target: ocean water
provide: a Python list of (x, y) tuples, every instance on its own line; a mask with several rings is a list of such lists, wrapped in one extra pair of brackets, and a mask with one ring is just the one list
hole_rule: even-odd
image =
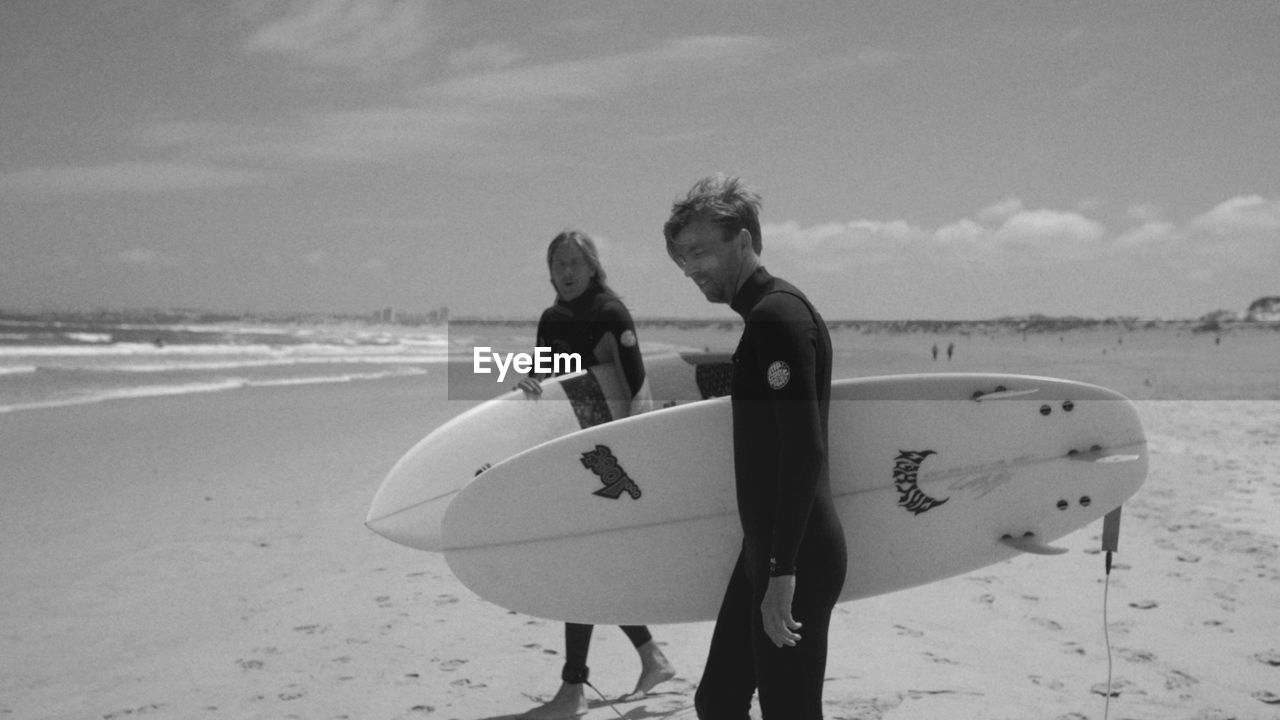
[(208, 392), (232, 389), (356, 381), (425, 374), (472, 338), (459, 336), (452, 347), (446, 326), (423, 327), (230, 323), (213, 325), (0, 319), (0, 413), (150, 396)]

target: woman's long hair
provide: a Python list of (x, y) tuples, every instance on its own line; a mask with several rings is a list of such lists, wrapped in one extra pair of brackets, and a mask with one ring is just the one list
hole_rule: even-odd
[(546, 262), (550, 273), (554, 254), (562, 245), (571, 244), (579, 248), (594, 273), (593, 281), (603, 290), (616, 296), (615, 292), (607, 285), (607, 274), (599, 258), (599, 252), (592, 238), (584, 232), (577, 230), (565, 230), (556, 236), (550, 243), (547, 249)]

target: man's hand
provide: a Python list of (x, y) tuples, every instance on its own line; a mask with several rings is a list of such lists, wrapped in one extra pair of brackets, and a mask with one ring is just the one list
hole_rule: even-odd
[(761, 607), (764, 631), (778, 648), (786, 646), (794, 647), (802, 637), (794, 631), (801, 629), (802, 625), (791, 617), (791, 608), (796, 586), (795, 575), (771, 576)]

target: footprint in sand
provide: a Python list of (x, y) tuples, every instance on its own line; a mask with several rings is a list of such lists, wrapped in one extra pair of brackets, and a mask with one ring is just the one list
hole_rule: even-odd
[(156, 710), (161, 710), (164, 706), (163, 704), (153, 704), (109, 713), (102, 716), (105, 720), (114, 720), (121, 717), (146, 714)]
[(1050, 680), (1037, 675), (1032, 675), (1027, 678), (1035, 685), (1045, 687), (1051, 690), (1058, 691), (1063, 689), (1067, 686), (1062, 681), (1056, 680)]
[(1129, 607), (1142, 610), (1154, 609), (1154, 608), (1158, 607), (1158, 602), (1151, 600), (1144, 600), (1131, 603), (1129, 603)]
[(1187, 674), (1176, 669), (1165, 674), (1165, 686), (1167, 690), (1175, 690), (1187, 688), (1198, 683), (1199, 681)]
[(1271, 705), (1280, 705), (1280, 696), (1270, 691), (1258, 691), (1251, 694), (1254, 699), (1258, 700), (1263, 703)]
[(903, 636), (907, 636), (915, 638), (919, 638), (925, 636), (922, 631), (911, 629), (901, 625), (894, 625), (893, 628), (898, 631), (898, 635)]
[[(1109, 692), (1111, 698), (1120, 697), (1123, 692), (1131, 692), (1138, 695), (1145, 695), (1146, 693), (1135, 686), (1132, 682), (1122, 679), (1118, 679), (1110, 684)], [(1108, 687), (1107, 683), (1099, 683), (1092, 686), (1090, 690), (1093, 693), (1105, 697), (1108, 695)]]
[(1272, 650), (1266, 652), (1258, 653), (1253, 656), (1253, 659), (1261, 663), (1276, 667), (1280, 667), (1280, 652)]
[(1117, 651), (1123, 659), (1129, 662), (1136, 663), (1149, 663), (1154, 662), (1156, 658), (1155, 654), (1149, 651), (1129, 648), (1122, 648)]
[(1051, 631), (1059, 631), (1063, 629), (1063, 626), (1058, 622), (1048, 618), (1036, 617), (1031, 619), (1033, 623)]

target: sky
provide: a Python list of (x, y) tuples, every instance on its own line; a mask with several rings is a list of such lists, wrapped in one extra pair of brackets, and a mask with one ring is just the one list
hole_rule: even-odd
[(534, 318), (554, 299), (545, 262), (545, 246), (561, 230), (577, 227), (597, 239), (610, 280), (636, 317), (732, 318), (727, 306), (709, 304), (666, 256), (661, 232), (673, 202), (701, 177), (721, 171), (737, 175), (763, 196), (764, 265), (804, 290), (827, 319), (985, 319), (1034, 313), (1094, 317), (1195, 318), (1220, 309), (1242, 312), (1257, 297), (1280, 294), (1280, 9), (1274, 0), (1116, 2), (528, 2), (447, 0), (13, 0), (0, 3), (0, 307), (12, 309), (201, 308), (237, 312), (422, 312), (446, 305), (453, 316)]

